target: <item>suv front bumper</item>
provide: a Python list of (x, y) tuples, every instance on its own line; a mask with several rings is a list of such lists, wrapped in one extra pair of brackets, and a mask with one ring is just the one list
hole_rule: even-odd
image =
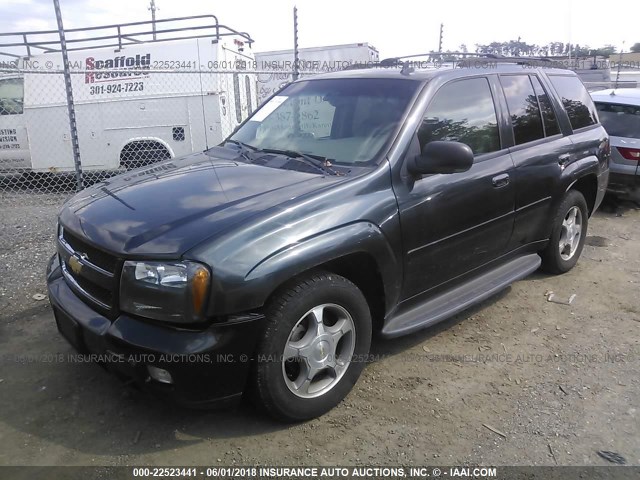
[[(49, 297), (59, 331), (79, 353), (88, 355), (110, 371), (127, 380), (132, 380), (144, 388), (185, 406), (206, 408), (233, 402), (241, 396), (244, 390), (263, 317), (259, 315), (252, 315), (243, 320), (225, 323), (213, 324), (202, 330), (179, 329), (141, 320), (122, 314), (113, 321), (99, 314), (76, 296), (63, 279), (55, 254), (47, 269), (47, 281)], [(153, 379), (149, 371), (149, 366), (162, 369), (170, 373), (172, 382), (166, 383)]]

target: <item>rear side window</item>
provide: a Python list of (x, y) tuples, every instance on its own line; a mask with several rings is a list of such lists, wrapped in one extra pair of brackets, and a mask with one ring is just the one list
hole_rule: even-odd
[(546, 137), (561, 133), (560, 129), (554, 109), (548, 95), (542, 86), (538, 77), (532, 76), (531, 78), (541, 111), (542, 115), (544, 128)]
[(437, 93), (427, 109), (418, 133), (421, 148), (429, 142), (438, 140), (463, 142), (468, 145), (475, 155), (501, 150), (494, 103), (487, 78), (472, 78), (452, 82), (442, 87)]
[(640, 139), (640, 106), (616, 104), (596, 102), (596, 106), (599, 113), (599, 119), (609, 135), (621, 137), (633, 138)]
[(592, 100), (586, 89), (578, 77), (573, 76), (551, 75), (549, 77), (554, 87), (561, 98), (564, 107), (568, 115), (572, 128), (577, 129), (596, 124), (598, 122), (596, 110)]
[(500, 79), (506, 98), (514, 133), (516, 146), (517, 145), (544, 138), (544, 133), (541, 115), (537, 99), (530, 79), (528, 75), (511, 75), (509, 76), (501, 76)]

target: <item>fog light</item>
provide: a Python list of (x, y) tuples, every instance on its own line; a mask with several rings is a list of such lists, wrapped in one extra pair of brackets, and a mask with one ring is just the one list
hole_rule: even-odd
[(147, 368), (150, 376), (155, 380), (161, 383), (169, 384), (173, 384), (173, 380), (171, 375), (168, 371), (154, 366), (148, 365)]

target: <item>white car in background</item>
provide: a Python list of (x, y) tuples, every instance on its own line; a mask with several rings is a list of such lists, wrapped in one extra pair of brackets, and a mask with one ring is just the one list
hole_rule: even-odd
[(611, 148), (610, 176), (608, 190), (612, 193), (631, 198), (636, 201), (640, 201), (640, 88), (624, 89), (610, 89), (593, 92), (591, 94), (597, 108), (600, 120), (610, 136)]

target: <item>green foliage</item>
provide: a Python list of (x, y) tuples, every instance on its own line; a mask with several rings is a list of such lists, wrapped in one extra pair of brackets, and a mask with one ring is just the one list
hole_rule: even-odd
[[(501, 42), (492, 42), (488, 44), (475, 44), (475, 53), (492, 53), (507, 56), (568, 56), (570, 52), (572, 57), (583, 57), (596, 55), (608, 57), (616, 52), (616, 47), (609, 45), (593, 49), (586, 45), (564, 43), (562, 42), (551, 42), (545, 45), (529, 44), (519, 39)], [(635, 47), (640, 51), (640, 42), (632, 47), (632, 52)]]

